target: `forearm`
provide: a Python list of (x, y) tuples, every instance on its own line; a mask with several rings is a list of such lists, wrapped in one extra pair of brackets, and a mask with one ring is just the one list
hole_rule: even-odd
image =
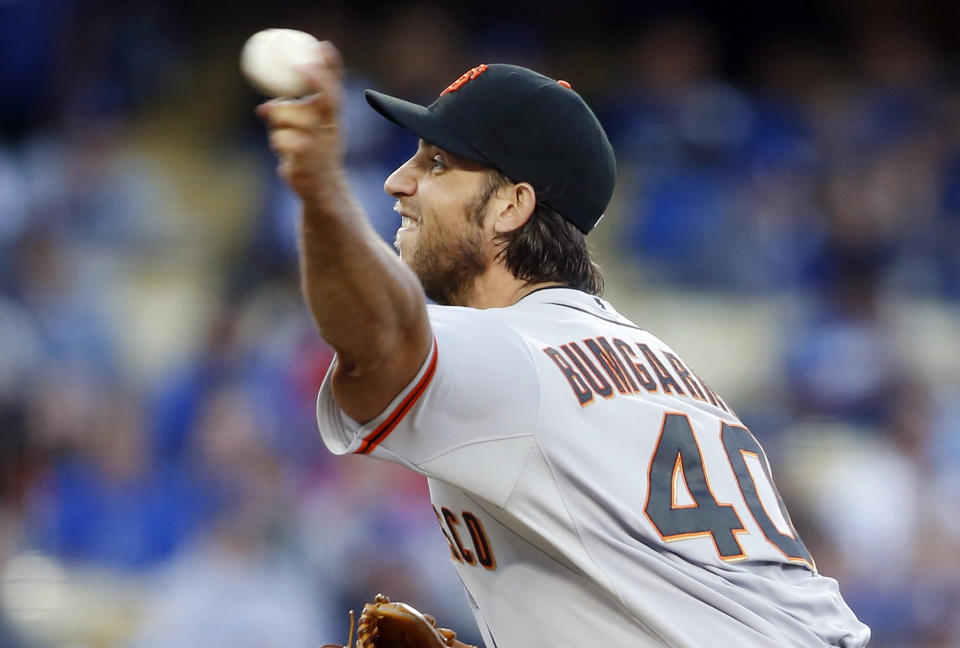
[(375, 232), (344, 182), (338, 180), (333, 187), (328, 187), (324, 199), (316, 204), (303, 206), (300, 236), (300, 263), (302, 288), (305, 301), (322, 336), (338, 352), (340, 372), (355, 375), (375, 370), (384, 355), (399, 349), (419, 349), (420, 358), (426, 355), (430, 338), (424, 297), (418, 279)]
[(314, 92), (303, 99), (271, 101), (257, 108), (268, 127), (271, 147), (280, 157), (279, 174), (301, 198), (300, 259), (304, 298), (322, 336), (339, 354), (333, 380), (334, 395), (341, 408), (355, 420), (366, 421), (377, 415), (416, 374), (428, 352), (431, 336), (423, 293), (418, 280), (376, 235), (346, 184), (344, 170), (340, 115), (342, 63), (334, 46), (321, 42), (318, 63), (302, 70)]

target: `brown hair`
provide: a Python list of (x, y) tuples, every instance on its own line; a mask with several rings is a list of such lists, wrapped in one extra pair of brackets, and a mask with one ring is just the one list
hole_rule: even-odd
[[(541, 203), (537, 203), (533, 213), (525, 224), (515, 230), (503, 234), (498, 237), (498, 242), (502, 244), (496, 258), (503, 261), (516, 278), (528, 284), (555, 282), (595, 295), (603, 295), (604, 281), (599, 267), (591, 260), (585, 234), (560, 214)], [(510, 179), (495, 169), (489, 169), (488, 183), (483, 193), (487, 199), (497, 191), (511, 183)]]

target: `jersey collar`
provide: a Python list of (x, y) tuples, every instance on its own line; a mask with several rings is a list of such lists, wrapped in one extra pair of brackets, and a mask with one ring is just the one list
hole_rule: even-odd
[(571, 308), (597, 317), (607, 321), (639, 329), (641, 328), (618, 312), (610, 303), (601, 298), (576, 289), (563, 286), (550, 286), (535, 290), (520, 299), (511, 307), (525, 307), (535, 305), (544, 305)]
[(610, 303), (603, 299), (580, 290), (566, 286), (545, 286), (537, 289), (529, 293), (515, 303), (515, 305), (524, 305), (533, 303), (542, 304), (554, 304), (573, 305), (609, 315), (619, 315)]

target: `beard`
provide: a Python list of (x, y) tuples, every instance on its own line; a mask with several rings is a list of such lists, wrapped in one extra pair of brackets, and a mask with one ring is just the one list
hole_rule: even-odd
[(486, 272), (489, 265), (484, 249), (482, 231), (468, 223), (466, 230), (450, 232), (440, 227), (423, 227), (409, 263), (410, 267), (419, 278), (426, 295), (438, 305), (466, 305), (472, 293), (476, 279)]
[[(436, 220), (426, 223), (421, 220), (419, 234), (408, 264), (420, 281), (426, 296), (437, 304), (464, 306), (468, 304), (477, 279), (487, 271), (491, 262), (485, 247), (483, 232), (480, 226), (490, 196), (490, 192), (484, 192), (473, 199), (467, 207), (463, 222), (458, 225), (445, 225)], [(399, 249), (399, 240), (395, 246)]]

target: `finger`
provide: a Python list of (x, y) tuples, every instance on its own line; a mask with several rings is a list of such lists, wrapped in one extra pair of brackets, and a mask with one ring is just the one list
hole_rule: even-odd
[(307, 133), (301, 130), (288, 128), (282, 128), (273, 130), (269, 133), (269, 141), (271, 149), (282, 159), (286, 160), (299, 157), (313, 150), (316, 145), (316, 140)]
[(314, 126), (317, 119), (316, 109), (307, 102), (303, 101), (292, 101), (288, 100), (281, 102), (269, 102), (258, 107), (257, 113), (267, 124), (271, 129), (288, 128), (307, 130)]
[(290, 102), (290, 99), (286, 98), (274, 98), (259, 104), (255, 109), (255, 114), (262, 119), (267, 120), (272, 113), (276, 110), (277, 106)]

